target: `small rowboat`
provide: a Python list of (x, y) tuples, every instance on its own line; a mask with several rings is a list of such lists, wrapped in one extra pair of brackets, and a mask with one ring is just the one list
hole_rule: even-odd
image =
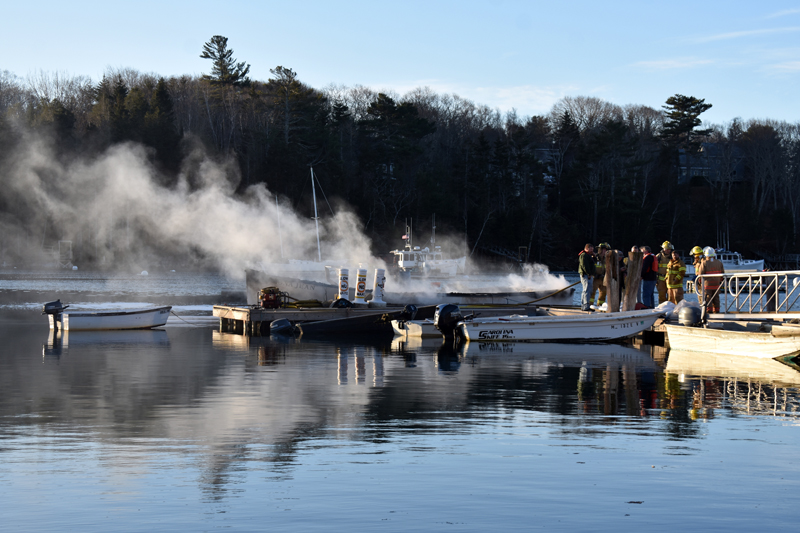
[(45, 305), (43, 313), (48, 315), (49, 323), (51, 329), (59, 328), (65, 331), (96, 330), (119, 330), (148, 329), (165, 325), (170, 315), (171, 306), (143, 309), (94, 312), (62, 312), (68, 306), (61, 306), (60, 301), (57, 305), (53, 302)]
[(706, 352), (720, 355), (741, 356), (772, 359), (800, 354), (800, 326), (792, 324), (776, 324), (749, 322), (719, 321), (721, 322), (709, 322), (708, 327), (695, 327), (680, 325), (665, 325), (667, 337), (671, 349), (695, 352)]

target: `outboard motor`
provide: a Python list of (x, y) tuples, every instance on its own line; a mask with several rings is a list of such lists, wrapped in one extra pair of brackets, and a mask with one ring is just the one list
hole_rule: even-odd
[(693, 326), (697, 325), (701, 322), (702, 316), (701, 310), (697, 307), (693, 306), (686, 306), (681, 309), (678, 314), (679, 323), (684, 326)]
[(69, 305), (65, 306), (61, 304), (60, 299), (55, 301), (46, 303), (43, 305), (42, 314), (57, 315), (61, 314), (63, 311), (69, 307)]
[(407, 304), (403, 309), (398, 318), (403, 321), (409, 321), (414, 320), (418, 310), (416, 306), (412, 304)]
[(459, 307), (454, 304), (441, 304), (436, 307), (434, 318), (434, 326), (446, 337), (452, 337), (459, 322), (463, 321), (464, 318)]
[(288, 319), (278, 319), (270, 322), (270, 335), (294, 335), (295, 328)]

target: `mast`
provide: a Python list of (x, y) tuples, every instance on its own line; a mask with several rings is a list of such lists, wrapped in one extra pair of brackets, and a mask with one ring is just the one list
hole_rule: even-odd
[(310, 167), (311, 171), (312, 191), (314, 207), (314, 218), (316, 226), (316, 232), (318, 251), (318, 261), (321, 262), (321, 252), (319, 234), (319, 227), (318, 218), (316, 197), (315, 190), (315, 180), (313, 172), (313, 167)]
[(282, 237), (280, 214), (278, 203), (278, 197), (276, 193), (275, 197), (276, 203), (276, 213), (278, 221), (279, 229), (279, 234), (281, 250), (281, 258), (284, 259), (284, 255)]
[(435, 212), (433, 215), (432, 227), (431, 244), (433, 249), (435, 249), (435, 232), (436, 228), (435, 219)]

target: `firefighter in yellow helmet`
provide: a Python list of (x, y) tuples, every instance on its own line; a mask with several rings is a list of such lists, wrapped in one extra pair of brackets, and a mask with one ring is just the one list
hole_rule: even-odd
[(594, 290), (597, 291), (595, 302), (595, 307), (600, 307), (605, 303), (607, 295), (607, 288), (604, 283), (605, 271), (605, 259), (606, 255), (610, 249), (610, 245), (604, 242), (597, 245), (596, 264), (594, 286)]
[(666, 280), (667, 270), (669, 263), (672, 259), (672, 253), (674, 249), (673, 245), (669, 241), (665, 241), (662, 244), (662, 251), (655, 256), (658, 263), (658, 267), (657, 290), (659, 298), (659, 304), (667, 301), (667, 284)]
[(696, 273), (699, 267), (704, 259), (704, 252), (702, 248), (696, 245), (691, 251), (691, 255), (693, 256), (693, 265), (695, 273)]

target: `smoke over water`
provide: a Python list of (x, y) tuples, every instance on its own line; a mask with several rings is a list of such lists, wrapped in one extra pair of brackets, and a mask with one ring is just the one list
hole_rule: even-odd
[[(245, 267), (253, 267), (260, 262), (281, 262), (281, 242), (286, 257), (317, 259), (316, 227), (310, 216), (298, 216), (280, 198), (276, 208), (275, 196), (262, 185), (251, 186), (243, 195), (234, 195), (235, 172), (196, 153), (187, 158), (193, 168), (191, 174), (183, 171), (176, 186), (165, 187), (148, 161), (146, 149), (134, 144), (116, 145), (98, 157), (60, 162), (44, 141), (32, 140), (26, 143), (4, 175), (5, 197), (19, 216), (3, 216), (3, 259), (36, 260), (41, 248), (69, 239), (77, 253), (96, 262), (133, 270), (169, 266), (168, 262), (190, 259), (193, 266), (217, 268), (230, 277), (241, 278)], [(331, 256), (330, 249), (343, 259), (370, 258), (370, 242), (359, 230), (359, 221), (351, 212), (340, 210), (337, 214), (319, 221), (324, 254)]]
[[(71, 241), (76, 266), (104, 265), (131, 272), (161, 268), (214, 268), (233, 279), (243, 279), (245, 268), (269, 268), (269, 264), (284, 264), (290, 259), (317, 261), (317, 238), (313, 213), (297, 214), (285, 199), (278, 198), (263, 185), (254, 185), (241, 194), (234, 194), (239, 174), (234, 167), (212, 161), (199, 149), (188, 155), (176, 184), (168, 186), (149, 161), (147, 149), (132, 143), (117, 145), (94, 157), (74, 158), (58, 157), (47, 142), (34, 137), (25, 141), (3, 173), (4, 189), (0, 197), (11, 209), (0, 217), (0, 264), (53, 264), (59, 240)], [(322, 260), (333, 267), (350, 266), (352, 280), (358, 266), (369, 267), (368, 279), (371, 286), (374, 268), (387, 268), (385, 262), (372, 254), (372, 242), (362, 231), (360, 218), (345, 207), (337, 207), (335, 214), (319, 217)], [(458, 281), (450, 280), (441, 289), (453, 292), (557, 289), (568, 285), (564, 278), (550, 275), (545, 267), (537, 265), (522, 273), (499, 277), (472, 276)], [(415, 290), (387, 272), (389, 289)], [(447, 243), (447, 235), (437, 236), (437, 244)], [(378, 252), (385, 254), (392, 248), (384, 244)], [(430, 283), (418, 290), (431, 291)]]

